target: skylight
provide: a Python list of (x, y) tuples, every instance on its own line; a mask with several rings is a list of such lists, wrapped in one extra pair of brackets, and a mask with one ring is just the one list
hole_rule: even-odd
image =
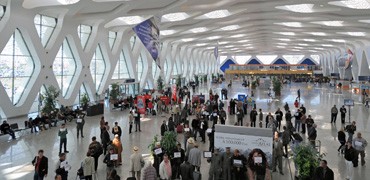
[(326, 33), (322, 32), (309, 32), (307, 33), (315, 36), (326, 36)]
[(195, 46), (204, 46), (208, 44), (209, 43), (197, 43), (199, 44), (195, 44)]
[(253, 44), (242, 44), (244, 45), (240, 45), (243, 46), (251, 46)]
[(313, 50), (309, 50), (309, 52), (317, 52), (319, 51)]
[(303, 39), (303, 41), (310, 42), (316, 42), (316, 40), (314, 39)]
[(283, 58), (289, 62), (291, 64), (297, 64), (303, 59), (304, 55), (283, 55)]
[[(319, 63), (320, 61), (320, 56), (318, 55), (311, 55), (311, 57), (315, 62)], [(314, 50), (311, 50), (311, 52), (314, 52)], [(317, 52), (317, 51), (316, 50), (316, 52)]]
[(222, 45), (230, 43), (228, 42), (224, 41), (222, 42), (218, 42), (219, 45)]
[(182, 12), (178, 12), (176, 13), (172, 13), (166, 14), (161, 17), (161, 22), (170, 22), (181, 21), (186, 19), (190, 16), (186, 13)]
[(322, 44), (323, 47), (333, 47), (333, 45), (329, 44)]
[(303, 47), (302, 47), (296, 46), (298, 47), (294, 47), (294, 49), (303, 49)]
[(204, 32), (208, 30), (206, 27), (198, 27), (200, 28), (195, 28), (188, 30), (191, 32), (195, 33), (199, 33)]
[(285, 48), (285, 46), (275, 46), (278, 48)]
[(229, 11), (227, 10), (217, 10), (210, 12), (203, 15), (204, 17), (212, 19), (223, 18), (228, 16), (231, 15)]
[(238, 35), (229, 36), (232, 38), (237, 38), (244, 37), (246, 35), (244, 34), (236, 34)]
[(240, 28), (240, 26), (238, 25), (228, 25), (230, 26), (226, 26), (222, 28), (220, 28), (220, 30), (225, 31), (235, 30)]
[(272, 62), (272, 61), (276, 59), (277, 55), (257, 55), (256, 57), (264, 64), (271, 64)]
[(275, 33), (284, 35), (289, 36), (293, 36), (296, 34), (293, 32), (275, 32)]
[(228, 45), (223, 47), (227, 48), (231, 48), (235, 46), (233, 45)]
[(366, 23), (370, 23), (370, 20), (359, 20), (359, 22)]
[(247, 39), (238, 41), (240, 43), (249, 42), (249, 40), (245, 40)]
[(234, 59), (237, 63), (238, 64), (244, 64), (252, 57), (247, 55), (245, 56), (243, 56), (239, 55), (241, 56), (235, 56)]
[(323, 50), (325, 49), (320, 47), (316, 47), (314, 49), (319, 50)]
[(81, 0), (56, 0), (63, 5), (67, 5), (74, 4), (80, 1)]
[(284, 22), (280, 23), (276, 23), (274, 24), (282, 25), (290, 27), (302, 27), (302, 23), (298, 22)]
[(314, 21), (316, 22), (311, 22), (311, 23), (323, 25), (328, 26), (336, 27), (343, 26), (343, 21)]
[(171, 35), (177, 32), (174, 30), (162, 30), (161, 32), (160, 30), (160, 35), (166, 35), (164, 36), (168, 35)]
[(189, 42), (195, 40), (195, 38), (183, 38), (185, 39), (181, 39), (181, 41), (185, 42)]
[(207, 47), (206, 49), (208, 50), (213, 49), (215, 48), (213, 47)]
[(277, 40), (284, 41), (292, 41), (289, 39), (281, 38)]
[(221, 38), (221, 36), (211, 36), (205, 39), (212, 40), (213, 40)]
[(338, 32), (338, 34), (342, 34), (352, 36), (361, 37), (362, 36), (366, 36), (366, 33), (364, 32)]
[(142, 22), (143, 20), (144, 22), (144, 18), (143, 18), (139, 16), (127, 16), (125, 17), (119, 17), (118, 19), (124, 22), (125, 24), (130, 25), (138, 24)]
[(347, 7), (353, 9), (370, 9), (370, 3), (366, 0), (346, 0), (342, 1), (334, 1), (327, 3), (330, 4), (338, 6)]
[(315, 4), (297, 4), (295, 5), (291, 5), (281, 6), (277, 6), (276, 8), (290, 11), (294, 12), (303, 13), (313, 13), (313, 9), (312, 9), (314, 5)]
[(297, 45), (301, 46), (310, 46), (308, 44), (300, 43), (300, 44)]
[(327, 39), (330, 41), (342, 43), (346, 42), (346, 40), (342, 39)]
[(276, 43), (279, 45), (284, 45), (284, 46), (288, 44), (286, 43)]

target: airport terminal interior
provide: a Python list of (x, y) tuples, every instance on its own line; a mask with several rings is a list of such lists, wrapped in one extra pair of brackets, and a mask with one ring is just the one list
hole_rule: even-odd
[[(339, 151), (338, 131), (355, 121), (357, 125), (354, 139), (360, 131), (364, 140), (370, 140), (369, 120), (370, 58), (370, 0), (365, 0), (59, 0), (0, 0), (0, 119), (10, 124), (10, 129), (0, 133), (0, 179), (8, 180), (17, 179), (34, 179), (35, 167), (31, 162), (41, 148), (48, 159), (48, 173), (44, 179), (55, 179), (60, 150), (59, 128), (65, 123), (68, 133), (66, 160), (71, 167), (67, 179), (79, 179), (77, 172), (86, 156), (91, 139), (94, 135), (101, 143), (101, 126), (100, 121), (102, 116), (110, 127), (110, 139), (115, 138), (111, 131), (116, 121), (122, 129), (122, 164), (115, 168), (122, 180), (131, 177), (130, 158), (135, 145), (143, 156), (145, 163), (141, 175), (153, 160), (153, 153), (149, 146), (157, 134), (161, 138), (161, 125), (164, 120), (168, 121), (170, 117), (183, 123), (189, 123), (198, 118), (190, 109), (186, 119), (178, 119), (173, 109), (202, 104), (201, 98), (216, 104), (217, 115), (220, 120), (219, 110), (224, 109), (227, 115), (225, 125), (234, 129), (237, 125), (239, 116), (230, 114), (230, 99), (235, 99), (246, 106), (243, 126), (246, 133), (267, 127), (265, 117), (271, 112), (274, 117), (278, 107), (284, 112), (282, 126), (287, 126), (284, 105), (288, 104), (292, 113), (296, 112), (295, 102), (307, 109), (305, 114), (311, 116), (317, 126), (317, 135), (313, 148), (315, 155), (323, 155), (336, 180), (342, 179), (363, 180), (370, 176), (367, 164), (360, 164), (348, 171), (349, 163)], [(291, 139), (287, 158), (282, 157), (282, 174), (271, 169), (271, 180), (303, 179), (295, 163), (296, 157)], [(140, 121), (141, 131), (129, 133), (130, 109), (135, 115), (143, 110)], [(263, 113), (262, 127), (251, 127), (250, 112), (254, 106)], [(216, 131), (209, 130), (203, 143), (198, 136), (196, 143), (201, 151), (209, 152), (210, 132), (217, 138), (222, 135)], [(98, 159), (99, 165), (93, 179), (107, 179), (107, 166), (102, 155)], [(209, 177), (210, 164), (202, 154), (200, 169), (201, 179), (218, 179)], [(338, 109), (344, 106), (347, 112), (343, 124), (340, 112), (335, 123), (331, 123), (332, 108), (335, 104)], [(39, 122), (36, 132), (31, 132), (30, 123), (38, 116), (48, 116), (53, 128), (46, 122)], [(84, 116), (83, 137), (78, 137), (76, 125)], [(306, 133), (297, 132), (303, 139), (302, 144), (310, 145), (308, 128)], [(176, 139), (184, 147), (185, 132), (176, 132)], [(147, 98), (158, 114), (146, 113)], [(163, 101), (168, 112), (159, 113), (158, 101)], [(205, 112), (200, 112), (211, 128), (213, 121)], [(63, 114), (61, 108), (69, 108), (76, 114), (70, 115)], [(369, 162), (366, 145), (361, 143), (365, 150), (365, 161)], [(271, 132), (270, 145), (272, 154), (273, 136)], [(228, 99), (220, 98), (226, 90)], [(9, 134), (10, 130), (15, 132), (14, 140)], [(215, 94), (220, 97), (219, 101), (214, 102)], [(215, 139), (215, 148), (220, 145)], [(189, 97), (182, 94), (189, 91)], [(349, 171), (353, 172), (352, 176), (347, 175)], [(224, 179), (220, 170), (220, 179)], [(269, 129), (276, 130), (273, 125)]]

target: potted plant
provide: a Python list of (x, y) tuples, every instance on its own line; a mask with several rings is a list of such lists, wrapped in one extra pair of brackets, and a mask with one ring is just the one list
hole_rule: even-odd
[(152, 155), (153, 155), (152, 152), (153, 148), (154, 149), (156, 142), (160, 142), (159, 141), (158, 135), (155, 135), (152, 142), (150, 142), (152, 143), (148, 145), (148, 148), (151, 154)]
[(112, 85), (111, 83), (110, 98), (111, 102), (115, 103), (113, 102), (117, 101), (119, 94), (119, 85), (117, 83), (113, 83)]
[(163, 92), (164, 85), (163, 80), (161, 76), (159, 76), (157, 80), (157, 89), (160, 94), (164, 93)]
[(55, 88), (55, 87), (51, 85), (47, 89), (42, 95), (41, 99), (43, 99), (44, 103), (44, 107), (42, 109), (42, 113), (50, 114), (50, 113), (56, 109), (55, 107), (57, 100), (60, 94), (60, 91)]
[(319, 154), (316, 149), (313, 148), (311, 144), (307, 144), (301, 143), (301, 144), (294, 148), (294, 155), (293, 159), (299, 173), (298, 178), (301, 180), (309, 180), (314, 172), (315, 168), (319, 166), (319, 163), (325, 154)]
[(276, 96), (280, 96), (281, 94), (281, 88), (282, 84), (281, 83), (278, 79), (274, 78), (273, 81), (273, 90)]
[(89, 102), (90, 102), (89, 96), (85, 93), (83, 95), (82, 93), (81, 100), (81, 107), (84, 109), (82, 110), (86, 110), (87, 107)]
[(176, 133), (171, 131), (168, 131), (164, 133), (164, 135), (161, 140), (161, 146), (166, 150), (167, 154), (172, 155), (175, 149), (176, 149), (177, 139), (177, 135)]

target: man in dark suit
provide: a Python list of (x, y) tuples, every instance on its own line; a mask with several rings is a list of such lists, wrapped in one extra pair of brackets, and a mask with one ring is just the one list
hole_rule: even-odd
[(38, 156), (34, 156), (36, 157), (32, 160), (32, 164), (36, 167), (35, 168), (34, 180), (42, 180), (47, 176), (48, 172), (48, 158), (44, 156), (43, 155), (44, 151), (43, 150), (39, 150), (38, 152)]
[(193, 173), (194, 169), (192, 165), (188, 162), (188, 157), (185, 157), (185, 161), (180, 165), (180, 174), (182, 179), (185, 180), (185, 179), (188, 180), (192, 180), (193, 178)]
[(250, 115), (251, 127), (256, 127), (256, 121), (258, 113), (257, 114), (256, 108), (252, 108), (254, 109), (250, 112)]
[(312, 179), (317, 180), (334, 180), (334, 174), (332, 170), (327, 166), (327, 161), (325, 160), (321, 160), (320, 165), (319, 167), (315, 169), (314, 178)]

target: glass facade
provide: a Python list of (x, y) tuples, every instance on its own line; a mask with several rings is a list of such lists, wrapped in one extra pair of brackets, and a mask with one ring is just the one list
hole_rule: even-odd
[(42, 45), (45, 47), (47, 44), (52, 34), (53, 33), (57, 23), (57, 19), (55, 18), (43, 15), (37, 14), (34, 19), (34, 23), (38, 34), (41, 40)]
[(112, 78), (113, 79), (127, 79), (131, 78), (128, 70), (127, 61), (125, 56), (124, 51), (121, 51), (121, 53), (114, 72)]
[(108, 36), (109, 40), (110, 49), (112, 49), (115, 43), (117, 36), (117, 32), (109, 31), (109, 32)]
[(139, 58), (137, 63), (137, 67), (136, 67), (138, 75), (138, 81), (140, 81), (142, 77), (143, 73), (143, 67), (144, 69), (143, 65), (143, 61), (142, 56), (140, 53)]
[(76, 63), (75, 58), (71, 50), (70, 45), (67, 39), (65, 39), (57, 54), (53, 64), (53, 71), (55, 75), (59, 85), (61, 93), (62, 93), (63, 97), (65, 97), (70, 86), (73, 78), (75, 76), (76, 68)]
[(100, 44), (98, 44), (98, 45), (91, 61), (90, 66), (90, 70), (93, 80), (94, 83), (96, 87), (96, 91), (98, 91), (100, 88), (104, 74), (105, 74), (106, 66), (105, 62), (101, 49)]
[(8, 41), (8, 42), (2, 51), (0, 55), (0, 79), (13, 105), (17, 105), (33, 73), (35, 65), (32, 57), (27, 46), (19, 29), (16, 29), (15, 31)]
[(83, 25), (79, 25), (78, 28), (78, 35), (80, 39), (82, 47), (85, 48), (88, 41), (91, 35), (92, 29), (92, 27), (91, 26)]

